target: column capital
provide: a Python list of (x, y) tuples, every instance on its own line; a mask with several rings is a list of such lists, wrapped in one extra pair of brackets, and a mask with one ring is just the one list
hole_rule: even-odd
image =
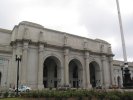
[(39, 49), (38, 47), (39, 51), (39, 52), (43, 52), (44, 50), (44, 44), (39, 44)]
[(113, 57), (109, 57), (109, 62), (113, 62)]
[(85, 57), (85, 59), (89, 59), (90, 55), (89, 51), (85, 51), (84, 59)]
[(23, 50), (27, 50), (29, 45), (29, 42), (23, 42)]
[(70, 49), (66, 48), (64, 50), (64, 55), (67, 56), (69, 55), (69, 50)]
[(102, 61), (108, 60), (106, 59), (108, 58), (104, 55), (101, 56)]

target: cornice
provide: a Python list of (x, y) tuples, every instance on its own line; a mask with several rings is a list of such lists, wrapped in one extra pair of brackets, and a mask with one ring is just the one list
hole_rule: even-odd
[(45, 28), (41, 25), (31, 22), (25, 21), (23, 21), (19, 23), (19, 25), (23, 25), (32, 27), (40, 29), (44, 29)]
[(69, 49), (71, 51), (84, 52), (89, 52), (90, 54), (99, 55), (101, 56), (104, 55), (108, 57), (112, 57), (115, 55), (113, 54), (104, 53), (102, 52), (103, 53), (90, 50), (84, 49), (79, 49), (73, 48), (70, 46), (65, 45), (61, 46), (47, 43), (47, 42), (40, 41), (36, 42), (34, 42), (30, 40), (25, 39), (21, 40), (17, 39), (16, 41), (12, 41), (11, 44), (12, 45), (18, 43), (16, 42), (23, 43), (25, 41), (30, 43), (28, 44), (31, 44), (37, 46), (40, 44), (42, 44), (46, 47), (49, 47), (61, 49)]
[(32, 41), (29, 39), (23, 39), (22, 42), (26, 42), (30, 43)]

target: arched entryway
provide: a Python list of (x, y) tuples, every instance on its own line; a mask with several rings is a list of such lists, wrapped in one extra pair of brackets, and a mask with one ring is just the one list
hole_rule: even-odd
[(1, 87), (1, 82), (2, 74), (0, 71), (0, 85)]
[(69, 82), (72, 88), (80, 88), (82, 85), (82, 76), (83, 72), (81, 71), (83, 71), (82, 66), (79, 60), (75, 59), (74, 59), (70, 61), (69, 64)]
[(49, 56), (51, 57), (47, 57), (44, 62), (43, 73), (43, 80), (44, 88), (56, 88), (60, 82), (62, 80), (60, 79), (59, 78), (60, 74), (59, 76), (60, 73), (58, 69), (60, 68), (60, 63), (59, 59), (53, 56)]
[(97, 62), (94, 61), (89, 64), (90, 74), (90, 82), (93, 88), (96, 87), (101, 86), (101, 79), (100, 68)]

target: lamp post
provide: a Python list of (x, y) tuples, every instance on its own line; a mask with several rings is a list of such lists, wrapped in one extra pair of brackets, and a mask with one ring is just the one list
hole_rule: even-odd
[(124, 84), (124, 80), (123, 73), (123, 67), (121, 67), (122, 75), (122, 82), (123, 80), (122, 86)]
[(16, 96), (18, 96), (18, 88), (19, 76), (19, 62), (21, 62), (21, 55), (17, 56), (19, 55), (16, 55), (16, 61), (18, 62), (17, 71), (17, 85)]

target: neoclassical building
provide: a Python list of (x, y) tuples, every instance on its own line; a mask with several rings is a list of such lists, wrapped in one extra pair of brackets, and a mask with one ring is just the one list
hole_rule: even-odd
[[(113, 85), (122, 86), (122, 80), (121, 67), (123, 66), (123, 62), (114, 60), (113, 59), (114, 54), (112, 53), (111, 46), (108, 42), (98, 39), (91, 39), (70, 34), (63, 32), (58, 31), (45, 28), (43, 26), (31, 22), (23, 21), (14, 27), (13, 30), (0, 29), (0, 88), (6, 87), (7, 88), (16, 86), (17, 80), (17, 73), (18, 63), (16, 60), (16, 55), (20, 56), (21, 54), (22, 58), (19, 67), (19, 84), (23, 84), (31, 87), (34, 89), (40, 89), (53, 87), (54, 88), (65, 85), (69, 85), (73, 88), (81, 88), (90, 89), (93, 87), (101, 86), (104, 88), (108, 88)], [(131, 73), (133, 73), (133, 65), (130, 61)]]

